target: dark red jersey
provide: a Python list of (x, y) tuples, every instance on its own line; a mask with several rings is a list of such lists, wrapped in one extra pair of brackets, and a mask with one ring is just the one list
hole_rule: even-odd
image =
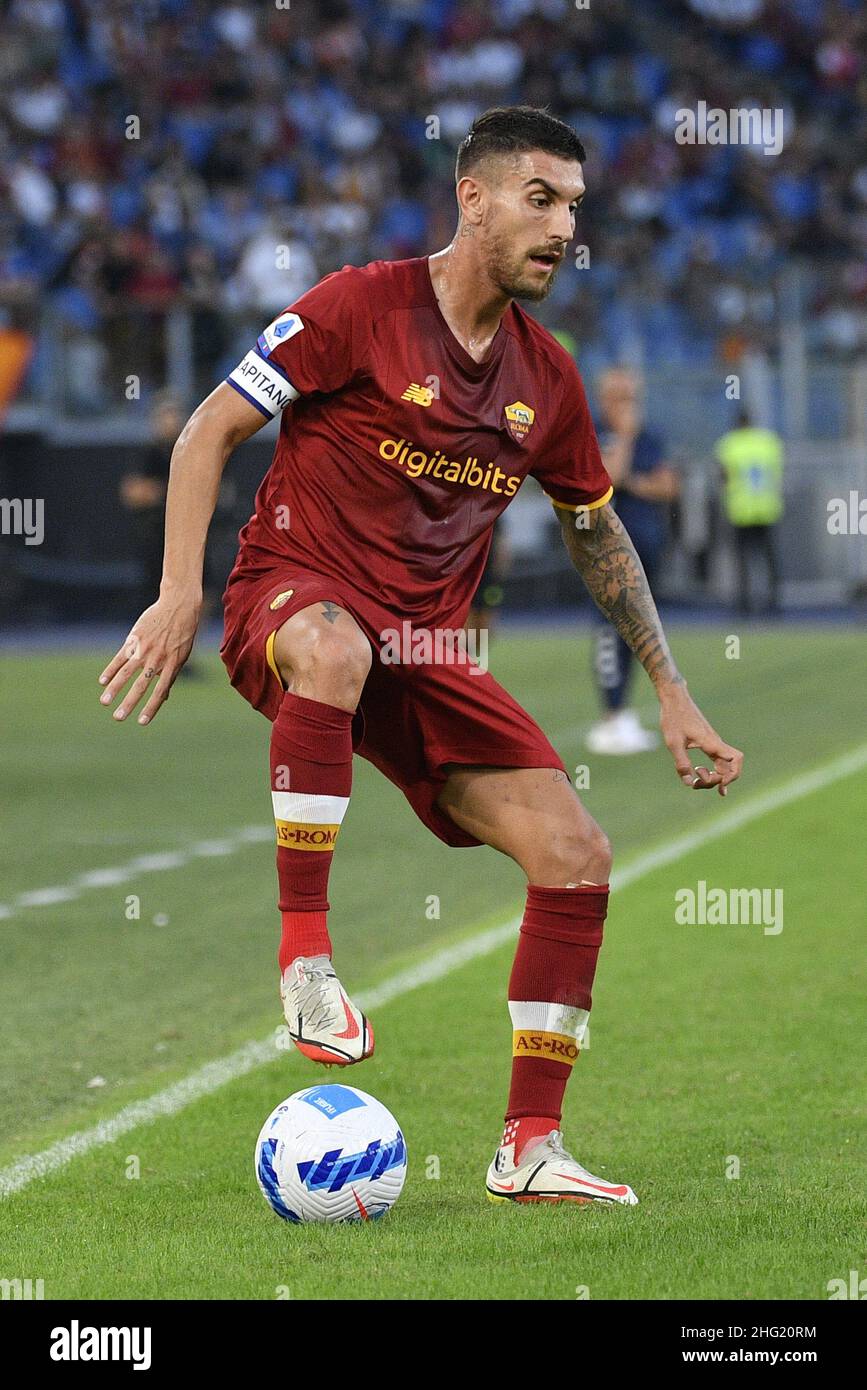
[(258, 492), (253, 516), (243, 530), (236, 572), (260, 572), (292, 564), (350, 585), (358, 594), (416, 626), (461, 626), (483, 571), (494, 523), (530, 473), (556, 503), (573, 509), (602, 504), (611, 494), (579, 374), (570, 356), (545, 329), (513, 303), (505, 313), (485, 361), (477, 364), (452, 334), (438, 307), (426, 258), (347, 267), (328, 276), (269, 325), (228, 381), (267, 417), (283, 412), (273, 463)]

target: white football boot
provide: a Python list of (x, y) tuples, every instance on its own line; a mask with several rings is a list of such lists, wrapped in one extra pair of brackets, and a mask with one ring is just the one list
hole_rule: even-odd
[(643, 728), (636, 713), (632, 709), (620, 710), (616, 715), (593, 726), (587, 733), (586, 744), (590, 751), (597, 754), (614, 755), (628, 755), (652, 750), (658, 745), (659, 739), (657, 734)]
[(563, 1136), (559, 1130), (552, 1129), (548, 1135), (525, 1149), (519, 1167), (514, 1164), (515, 1142), (499, 1147), (487, 1173), (486, 1187), (488, 1198), (494, 1202), (508, 1201), (521, 1202), (571, 1202), (635, 1205), (639, 1202), (631, 1188), (624, 1184), (614, 1184), (591, 1174), (578, 1163), (563, 1146)]
[(281, 996), (284, 1014), (291, 1038), (300, 1051), (310, 1059), (328, 1065), (349, 1065), (365, 1059), (374, 1052), (374, 1037), (372, 1027), (364, 1014), (351, 1003), (342, 988), (328, 955), (298, 957), (286, 968), (281, 981)]

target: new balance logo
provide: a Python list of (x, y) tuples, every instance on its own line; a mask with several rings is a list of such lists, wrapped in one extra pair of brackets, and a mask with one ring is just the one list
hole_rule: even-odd
[(416, 383), (411, 383), (402, 394), (401, 399), (413, 402), (425, 407), (429, 407), (434, 399), (434, 393), (430, 388), (422, 387)]

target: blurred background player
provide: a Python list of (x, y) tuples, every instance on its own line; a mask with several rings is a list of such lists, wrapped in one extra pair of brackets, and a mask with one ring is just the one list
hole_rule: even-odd
[[(151, 443), (136, 467), (122, 476), (119, 486), (121, 504), (130, 512), (133, 526), (133, 551), (140, 568), (140, 599), (145, 608), (159, 596), (163, 562), (165, 505), (172, 452), (186, 418), (182, 404), (175, 394), (166, 389), (155, 394), (151, 417)], [(219, 610), (219, 588), (214, 579), (209, 544), (205, 557), (203, 610), (206, 616)], [(223, 479), (215, 535), (219, 535), (220, 510), (225, 511), (232, 493), (231, 483)], [(190, 660), (180, 673), (187, 678), (202, 675), (202, 667)]]
[(486, 566), (469, 610), (466, 626), (468, 630), (487, 631), (491, 635), (496, 627), (504, 596), (504, 582), (508, 575), (512, 561), (511, 550), (506, 532), (505, 523), (501, 517), (495, 524)]
[[(748, 411), (744, 409), (739, 414), (737, 427), (721, 437), (716, 446), (716, 456), (720, 464), (724, 488), (724, 509), (735, 539), (738, 578), (737, 605), (740, 614), (747, 615), (753, 610), (773, 614), (779, 613), (779, 572), (774, 541), (774, 529), (783, 515), (783, 491), (784, 445), (776, 431), (754, 426)], [(763, 609), (752, 610), (751, 601), (751, 574), (755, 559), (764, 564), (767, 580), (767, 596)]]
[[(641, 399), (643, 384), (638, 373), (623, 366), (604, 371), (597, 381), (598, 435), (604, 462), (615, 489), (613, 504), (632, 540), (653, 588), (668, 535), (668, 509), (679, 493), (678, 474), (665, 458), (665, 447), (661, 436), (644, 425)], [(587, 747), (598, 754), (627, 754), (646, 751), (658, 745), (658, 735), (641, 727), (637, 713), (626, 705), (633, 663), (632, 652), (607, 619), (594, 609), (597, 631), (594, 647), (594, 671), (603, 717), (587, 734)]]
[[(6, 449), (2, 445), (7, 410), (18, 394), (33, 355), (34, 341), (29, 333), (17, 326), (15, 313), (9, 313), (7, 322), (0, 321), (0, 498), (14, 495), (18, 489), (15, 470), (9, 467)], [(8, 612), (14, 611), (18, 604), (21, 581), (15, 570), (13, 550), (0, 529), (0, 623)]]
[(165, 502), (172, 451), (186, 418), (180, 402), (168, 391), (161, 391), (155, 396), (151, 419), (152, 442), (135, 469), (123, 475), (120, 481), (119, 493), (122, 504), (131, 514), (133, 525), (133, 546), (140, 565), (141, 579), (141, 601), (145, 607), (158, 596), (162, 572)]

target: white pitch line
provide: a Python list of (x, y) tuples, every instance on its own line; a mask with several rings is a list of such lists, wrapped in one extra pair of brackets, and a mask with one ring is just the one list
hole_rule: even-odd
[[(37, 1179), (57, 1171), (79, 1156), (110, 1144), (140, 1126), (179, 1112), (195, 1101), (283, 1055), (284, 1060), (298, 1060), (298, 1052), (281, 1053), (277, 1046), (276, 1032), (263, 1040), (250, 1042), (225, 1057), (207, 1064), (183, 1079), (148, 1098), (126, 1106), (114, 1116), (90, 1128), (58, 1141), (39, 1153), (26, 1156), (0, 1171), (0, 1199), (8, 1197)], [(380, 1007), (414, 989), (443, 977), (461, 965), (495, 950), (517, 932), (520, 918), (477, 934), (466, 941), (440, 951), (427, 960), (398, 973), (379, 985), (356, 996), (356, 1002), (367, 1010)]]
[[(85, 871), (75, 877), (70, 883), (23, 891), (7, 903), (0, 903), (0, 921), (10, 920), (23, 910), (76, 901), (84, 892), (126, 884), (145, 873), (165, 872), (185, 867), (195, 858), (212, 858), (229, 856), (248, 846), (272, 841), (274, 833), (272, 825), (251, 825), (218, 839), (202, 840), (188, 847), (138, 856), (124, 864)], [(575, 732), (574, 725), (553, 731), (550, 735), (552, 742)]]
[[(22, 891), (8, 903), (0, 903), (0, 921), (10, 920), (28, 909), (57, 905), (77, 900), (84, 892), (123, 885), (146, 873), (164, 872), (186, 867), (193, 859), (227, 857), (250, 845), (263, 843), (274, 838), (271, 825), (251, 825), (218, 839), (205, 839), (185, 848), (137, 856), (124, 864), (85, 871), (78, 875), (69, 883)], [(552, 731), (550, 739), (555, 742), (575, 732), (574, 725)]]
[(25, 909), (74, 901), (87, 891), (125, 884), (146, 873), (164, 872), (185, 867), (195, 858), (210, 858), (232, 854), (251, 845), (264, 843), (274, 839), (273, 825), (245, 826), (219, 840), (210, 839), (199, 841), (185, 848), (137, 856), (124, 864), (89, 870), (81, 873), (67, 884), (50, 886), (20, 893), (8, 903), (0, 903), (0, 920), (9, 920)]
[[(754, 795), (740, 804), (717, 812), (714, 820), (705, 826), (677, 837), (656, 849), (645, 852), (611, 877), (611, 889), (626, 886), (654, 869), (669, 864), (711, 841), (740, 828), (758, 818), (785, 805), (808, 795), (867, 767), (867, 742), (817, 768), (798, 775), (778, 788)], [(717, 792), (703, 794), (718, 799)]]
[[(54, 1173), (78, 1157), (112, 1143), (138, 1127), (176, 1113), (227, 1084), (276, 1059), (278, 1052), (274, 1035), (247, 1044), (225, 1057), (208, 1063), (180, 1081), (143, 1100), (124, 1107), (115, 1116), (57, 1142), (37, 1154), (25, 1156), (0, 1171), (0, 1198), (10, 1197), (38, 1178)], [(611, 876), (612, 890), (622, 888), (714, 840), (856, 772), (867, 766), (867, 743), (825, 764), (719, 814), (707, 826), (671, 840), (644, 854)], [(516, 918), (434, 953), (429, 959), (402, 971), (357, 996), (357, 1002), (368, 1011), (383, 1006), (421, 986), (442, 978), (465, 964), (493, 952), (515, 935), (521, 919)]]

